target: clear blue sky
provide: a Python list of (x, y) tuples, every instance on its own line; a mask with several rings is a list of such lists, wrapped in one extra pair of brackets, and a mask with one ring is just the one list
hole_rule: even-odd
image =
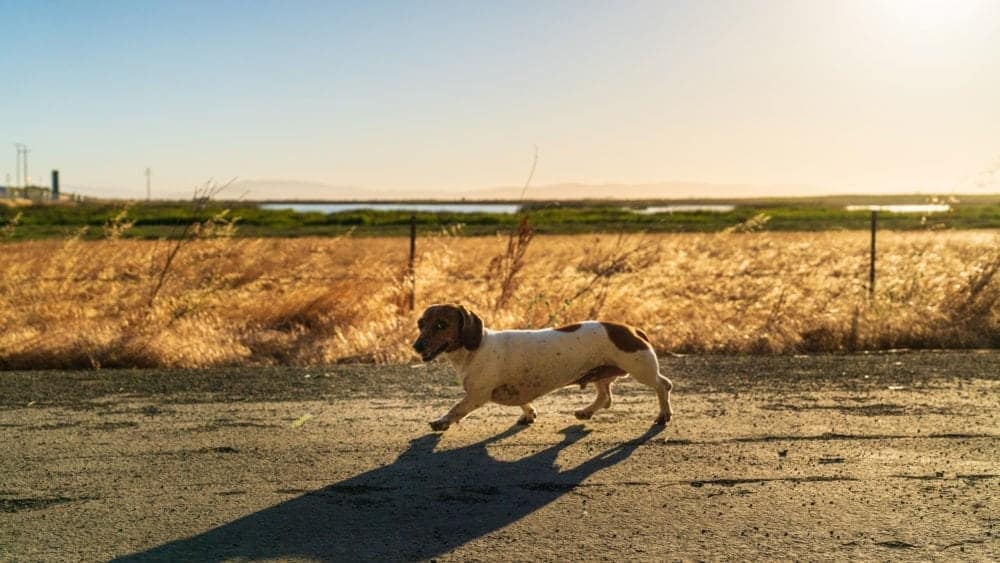
[(461, 191), (523, 182), (536, 144), (540, 155), (535, 183), (700, 181), (718, 183), (815, 186), (827, 191), (1000, 190), (969, 184), (967, 179), (998, 165), (1000, 137), (1000, 2), (990, 0), (657, 2), (197, 2), (0, 0), (2, 102), (0, 106), (0, 178), (14, 170), (14, 141), (31, 146), (31, 175), (47, 185), (48, 169), (60, 168), (65, 183), (91, 193), (143, 194), (143, 170), (150, 165), (159, 195), (185, 195), (208, 178), (313, 182), (371, 190)]

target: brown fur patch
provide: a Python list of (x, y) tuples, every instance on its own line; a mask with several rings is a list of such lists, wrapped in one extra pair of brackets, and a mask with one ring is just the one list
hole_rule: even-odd
[(481, 318), (475, 313), (468, 310), (464, 306), (459, 306), (460, 320), (461, 329), (460, 334), (460, 339), (463, 346), (468, 350), (473, 351), (479, 348), (483, 334), (483, 323)]
[(582, 389), (589, 383), (606, 379), (610, 379), (627, 374), (624, 370), (612, 365), (602, 365), (591, 369), (583, 374), (578, 380), (573, 383), (579, 384)]
[(625, 352), (634, 352), (642, 350), (649, 349), (650, 345), (647, 338), (644, 338), (645, 334), (632, 327), (622, 324), (606, 322), (601, 322), (607, 332), (609, 338), (616, 347)]
[(567, 325), (555, 328), (554, 330), (562, 332), (573, 332), (579, 329), (582, 325), (579, 323), (575, 323), (573, 324)]

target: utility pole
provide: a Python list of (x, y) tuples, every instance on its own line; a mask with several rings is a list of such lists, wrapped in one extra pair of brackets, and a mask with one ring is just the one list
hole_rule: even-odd
[(148, 166), (145, 170), (146, 184), (146, 200), (149, 201), (151, 200), (151, 170)]
[(15, 175), (16, 181), (14, 187), (21, 187), (21, 160), (22, 152), (25, 147), (22, 143), (14, 143), (16, 150), (16, 160)]
[(30, 180), (28, 165), (28, 153), (31, 151), (25, 145), (23, 148), (23, 157), (24, 175), (25, 187), (29, 186)]
[(876, 272), (876, 240), (877, 218), (877, 210), (873, 209), (871, 211), (871, 226), (870, 249), (869, 291), (869, 301), (873, 301), (875, 294)]

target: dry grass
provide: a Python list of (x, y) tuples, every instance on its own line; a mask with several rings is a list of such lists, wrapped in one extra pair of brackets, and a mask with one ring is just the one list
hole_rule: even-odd
[[(909, 347), (1000, 347), (1000, 251), (996, 232), (966, 232), (880, 233), (879, 275), (875, 301), (867, 301), (867, 233), (855, 232), (776, 234), (762, 232), (631, 236), (537, 236), (522, 250), (516, 270), (496, 266), (511, 256), (507, 237), (467, 238), (443, 234), (419, 239), (416, 272), (416, 311), (433, 302), (457, 301), (480, 311), (491, 328), (541, 327), (595, 317), (619, 320), (644, 327), (659, 349), (673, 352), (780, 353)], [(210, 228), (175, 252), (173, 243), (117, 239), (111, 224), (107, 241), (53, 240), (0, 245), (0, 368), (147, 366), (183, 367), (285, 363), (314, 364), (341, 361), (412, 361), (409, 342), (415, 335), (415, 314), (407, 311), (406, 256), (408, 242), (403, 239), (231, 239)]]

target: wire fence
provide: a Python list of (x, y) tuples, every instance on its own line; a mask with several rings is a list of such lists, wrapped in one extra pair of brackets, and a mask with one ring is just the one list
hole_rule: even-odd
[[(188, 284), (187, 290), (195, 291), (209, 289), (224, 291), (228, 289), (252, 289), (254, 284), (349, 283), (355, 282), (378, 283), (398, 287), (407, 293), (406, 299), (409, 310), (413, 311), (418, 284), (416, 216), (411, 216), (408, 261), (386, 269), (392, 273), (377, 275), (349, 272), (332, 274), (254, 275), (238, 271), (229, 271), (223, 274), (178, 275), (170, 272), (169, 282)], [(0, 283), (0, 288), (24, 288), (31, 284), (55, 283), (85, 286), (107, 284), (152, 284), (162, 282), (166, 274), (160, 267), (160, 271), (138, 274), (125, 272), (113, 275), (20, 275), (8, 273)], [(762, 278), (803, 279), (812, 278), (817, 274), (810, 270), (798, 271), (785, 268), (758, 268), (752, 272), (718, 271), (715, 275), (717, 279)], [(564, 271), (545, 274), (521, 273), (521, 281), (534, 284), (555, 283), (566, 285), (591, 282), (602, 276), (591, 271), (580, 270), (578, 279)], [(875, 283), (875, 242), (876, 214), (873, 210), (872, 217), (870, 262), (859, 257), (856, 271), (844, 272), (845, 277), (862, 280), (867, 276), (867, 283), (861, 282), (871, 297)], [(495, 276), (463, 273), (460, 277), (463, 282), (491, 284), (497, 281)], [(73, 291), (62, 294), (47, 294), (48, 298), (74, 300)]]
[[(408, 276), (374, 276), (359, 274), (343, 274), (345, 275), (295, 276), (259, 276), (239, 281), (241, 286), (259, 282), (292, 283), (299, 282), (322, 281), (343, 282), (354, 281), (398, 283), (409, 280)], [(27, 283), (52, 282), (59, 283), (141, 283), (158, 280), (159, 275), (126, 275), (109, 277), (75, 276), (39, 276), (8, 277), (3, 281), (8, 285), (19, 285)], [(764, 270), (758, 269), (750, 273), (744, 273), (720, 271), (716, 273), (716, 278), (725, 279), (781, 277), (786, 278), (806, 278), (815, 277), (816, 272), (797, 272), (784, 269)], [(532, 274), (521, 275), (521, 279), (533, 281), (568, 281), (570, 276), (564, 273), (542, 275)], [(481, 275), (466, 275), (461, 276), (461, 281), (488, 283), (495, 281), (493, 277)], [(241, 274), (235, 273), (222, 276), (205, 278), (207, 281), (222, 282), (241, 278)], [(867, 265), (859, 265), (858, 274), (867, 273)], [(580, 279), (592, 277), (587, 272), (579, 272)]]

